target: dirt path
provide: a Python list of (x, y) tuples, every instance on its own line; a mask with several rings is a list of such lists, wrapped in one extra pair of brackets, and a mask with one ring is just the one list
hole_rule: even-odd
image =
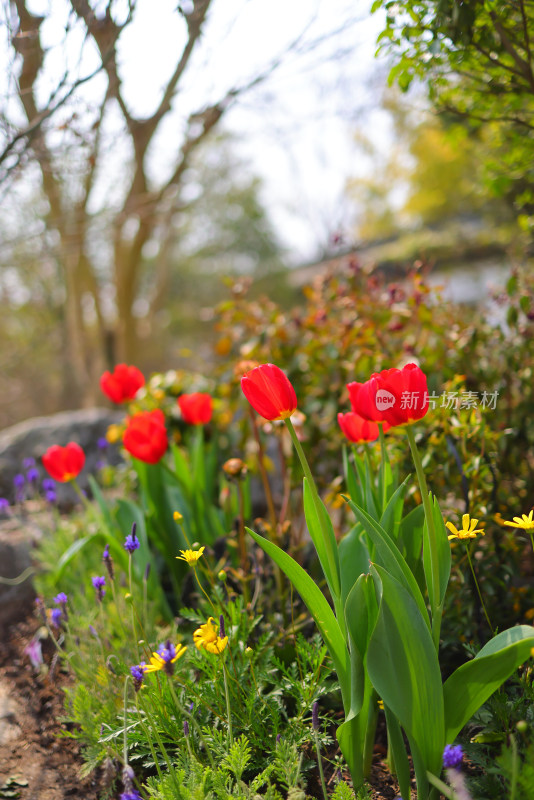
[[(31, 618), (13, 627), (8, 632), (7, 640), (0, 643), (0, 797), (18, 797), (22, 800), (64, 800), (75, 797), (82, 797), (86, 800), (98, 800), (98, 776), (80, 781), (79, 770), (82, 764), (78, 742), (58, 737), (64, 724), (57, 722), (63, 712), (63, 693), (60, 685), (65, 683), (65, 675), (60, 675), (53, 681), (37, 674), (24, 650), (38, 629), (37, 619)], [(45, 646), (45, 662), (50, 663), (50, 654)]]

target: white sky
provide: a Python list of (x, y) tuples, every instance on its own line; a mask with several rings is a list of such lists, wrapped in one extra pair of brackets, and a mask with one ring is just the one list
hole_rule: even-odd
[[(373, 113), (379, 93), (369, 85), (370, 78), (386, 68), (374, 59), (376, 37), (382, 26), (383, 17), (369, 14), (371, 0), (214, 0), (200, 49), (174, 103), (175, 113), (168, 119), (153, 149), (151, 165), (155, 175), (166, 173), (175, 141), (180, 137), (184, 120), (193, 108), (221, 97), (228, 88), (244, 84), (285, 53), (288, 47), (305, 31), (302, 42), (265, 83), (245, 95), (228, 113), (223, 124), (239, 136), (243, 154), (251, 160), (253, 170), (265, 180), (263, 199), (293, 262), (312, 258), (334, 230), (350, 230), (354, 212), (343, 195), (347, 179), (364, 171), (360, 155), (352, 144), (352, 133), (357, 125), (374, 126), (373, 137), (387, 141), (380, 117)], [(177, 0), (138, 0), (136, 22), (122, 34), (120, 54), (124, 97), (136, 115), (148, 115), (154, 109), (184, 41), (184, 23), (176, 13)], [(64, 0), (31, 0), (30, 9), (47, 17), (42, 30), (50, 49), (47, 57), (53, 70), (60, 70), (66, 6)], [(85, 75), (97, 61), (78, 36), (76, 47), (70, 50), (71, 65), (76, 66), (82, 52), (80, 71)], [(306, 43), (338, 29), (337, 35), (309, 53), (300, 52)], [(95, 80), (84, 89), (84, 97), (97, 96), (102, 84)], [(4, 66), (6, 49), (0, 40), (0, 67)], [(125, 0), (116, 0), (115, 11), (119, 16)], [(6, 70), (0, 69), (1, 94), (6, 92), (1, 76)], [(4, 19), (9, 4), (4, 0)]]

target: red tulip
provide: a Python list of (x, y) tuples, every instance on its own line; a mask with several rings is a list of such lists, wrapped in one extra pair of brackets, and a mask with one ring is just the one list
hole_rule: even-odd
[(203, 425), (210, 422), (212, 415), (212, 398), (208, 393), (198, 393), (185, 394), (181, 395), (177, 400), (184, 421), (190, 425)]
[(384, 422), (384, 418), (381, 411), (378, 410), (374, 400), (377, 392), (380, 387), (379, 382), (380, 375), (377, 373), (373, 373), (370, 379), (364, 383), (354, 382), (347, 384), (347, 388), (349, 392), (349, 397), (353, 412), (358, 415), (369, 421), (378, 422)]
[(241, 378), (241, 388), (252, 407), (264, 418), (272, 421), (286, 419), (292, 415), (297, 407), (297, 400), (294, 388), (283, 371), (273, 364), (266, 364), (255, 367)]
[(85, 454), (82, 448), (76, 442), (70, 442), (64, 447), (54, 445), (49, 448), (44, 454), (42, 458), (43, 465), (51, 477), (58, 482), (67, 482), (76, 478), (83, 468), (85, 461)]
[(429, 407), (426, 376), (417, 365), (411, 363), (400, 369), (390, 369), (373, 374), (365, 384), (348, 384), (352, 407), (354, 412), (369, 420), (376, 420), (378, 416), (384, 421), (394, 426), (410, 423), (422, 418), (427, 412)]
[(124, 364), (117, 364), (112, 374), (108, 371), (104, 372), (100, 379), (100, 386), (103, 393), (114, 403), (119, 404), (134, 398), (138, 391), (145, 383), (145, 379), (142, 373), (137, 367)]
[[(354, 412), (349, 412), (344, 414), (338, 413), (337, 417), (340, 428), (349, 441), (355, 443), (375, 441), (379, 435), (378, 423), (366, 420)], [(390, 428), (390, 424), (383, 422), (383, 428), (384, 432)]]
[(127, 419), (127, 426), (123, 438), (123, 445), (130, 454), (136, 458), (147, 463), (155, 464), (162, 458), (167, 449), (168, 443), (164, 413), (159, 409), (151, 411), (140, 412)]

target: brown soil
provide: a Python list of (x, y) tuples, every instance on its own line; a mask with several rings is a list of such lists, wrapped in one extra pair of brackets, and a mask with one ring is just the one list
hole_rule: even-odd
[[(82, 797), (86, 800), (99, 800), (98, 774), (82, 781), (78, 775), (82, 763), (79, 744), (74, 740), (60, 737), (69, 725), (59, 722), (63, 714), (63, 693), (61, 688), (69, 680), (67, 675), (56, 672), (55, 677), (39, 676), (24, 651), (39, 627), (37, 620), (31, 616), (28, 620), (11, 627), (5, 639), (0, 644), (0, 798), (17, 797), (21, 800), (70, 800)], [(46, 663), (50, 663), (54, 653), (43, 642), (43, 653)]]

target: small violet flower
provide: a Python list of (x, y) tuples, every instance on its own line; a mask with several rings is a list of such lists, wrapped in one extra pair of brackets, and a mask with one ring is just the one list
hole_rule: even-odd
[(91, 580), (96, 593), (97, 601), (101, 602), (105, 593), (105, 589), (104, 589), (106, 582), (105, 577), (101, 576), (93, 576)]
[(61, 627), (61, 623), (62, 611), (60, 608), (53, 608), (50, 613), (50, 618), (52, 626), (58, 629)]
[(35, 466), (36, 462), (34, 458), (32, 457), (28, 457), (23, 459), (22, 464), (24, 469), (27, 470)]
[(461, 745), (447, 745), (444, 750), (443, 755), (443, 765), (445, 769), (457, 769), (461, 766), (463, 755), (463, 751)]
[(10, 506), (9, 502), (6, 498), (2, 497), (0, 497), (0, 513), (8, 513), (9, 511)]
[(136, 535), (136, 524), (134, 521), (132, 528), (131, 533), (127, 536), (123, 546), (128, 551), (131, 556), (134, 551), (140, 547), (140, 542)]
[(15, 490), (15, 496), (16, 502), (21, 503), (24, 499), (24, 488), (26, 481), (25, 475), (19, 473), (15, 475), (13, 479), (13, 483)]
[(56, 487), (56, 481), (51, 478), (47, 477), (43, 479), (41, 484), (42, 486), (43, 491), (47, 492), (50, 491), (54, 491)]
[(318, 731), (320, 727), (319, 718), (319, 705), (317, 701), (313, 703), (312, 712), (312, 726), (314, 731)]
[(26, 477), (29, 483), (36, 484), (39, 479), (39, 471), (36, 467), (32, 467), (26, 472)]
[(102, 559), (105, 565), (110, 578), (113, 582), (114, 576), (114, 568), (113, 561), (110, 555), (109, 550), (109, 545), (106, 545), (102, 555)]
[(176, 648), (168, 639), (165, 644), (161, 644), (158, 648), (157, 652), (153, 652), (149, 664), (144, 667), (144, 671), (148, 673), (163, 670), (171, 677), (174, 671), (174, 664), (185, 652), (187, 648), (179, 644)]
[(68, 612), (67, 608), (68, 596), (64, 592), (60, 592), (54, 599), (54, 603), (59, 606), (60, 606), (64, 616), (66, 622), (68, 619)]
[(143, 660), (139, 665), (135, 665), (130, 667), (130, 671), (133, 681), (134, 690), (137, 692), (141, 689), (143, 683), (145, 662)]

